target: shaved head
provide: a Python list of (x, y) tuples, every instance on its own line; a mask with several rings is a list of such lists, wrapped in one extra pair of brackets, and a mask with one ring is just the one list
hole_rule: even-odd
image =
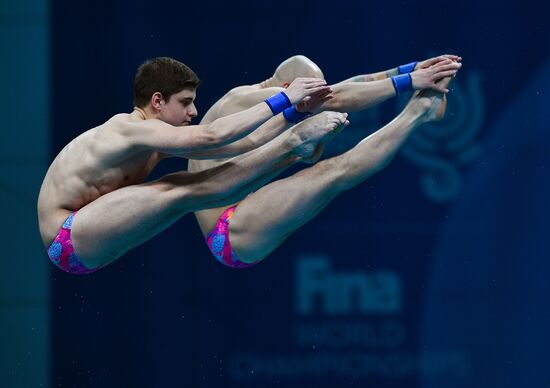
[(274, 81), (279, 85), (290, 84), (295, 79), (299, 77), (311, 77), (324, 79), (324, 76), (320, 68), (312, 61), (308, 58), (302, 55), (297, 55), (289, 58), (282, 62), (277, 68), (273, 76)]

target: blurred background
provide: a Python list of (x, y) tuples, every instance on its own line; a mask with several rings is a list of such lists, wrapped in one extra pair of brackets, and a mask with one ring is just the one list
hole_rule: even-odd
[[(0, 387), (346, 387), (546, 387), (550, 385), (549, 239), (550, 141), (548, 110), (550, 74), (548, 6), (542, 1), (507, 2), (374, 1), (186, 2), (25, 0), (0, 3), (1, 93), (0, 207), (2, 216), (0, 275)], [(38, 235), (36, 197), (48, 165), (69, 140), (120, 112), (131, 112), (133, 80), (137, 67), (147, 58), (169, 55), (191, 66), (202, 80), (196, 103), (200, 116), (231, 87), (264, 81), (284, 58), (302, 53), (319, 64), (330, 84), (358, 74), (375, 72), (443, 53), (461, 54), (464, 66), (452, 87), (446, 120), (418, 129), (387, 169), (340, 197), (258, 266), (243, 271), (222, 267), (210, 254), (191, 215), (100, 272), (87, 276), (69, 276), (51, 265)], [(338, 155), (392, 119), (408, 100), (406, 95), (350, 117), (352, 123), (332, 144), (325, 156)], [(165, 160), (153, 176), (186, 168), (183, 160)]]

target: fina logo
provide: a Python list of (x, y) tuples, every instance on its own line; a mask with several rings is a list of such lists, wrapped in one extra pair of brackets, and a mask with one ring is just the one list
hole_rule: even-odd
[[(475, 140), (483, 122), (485, 106), (481, 90), (481, 77), (479, 73), (470, 73), (466, 80), (466, 89), (462, 88), (461, 84), (457, 82), (461, 75), (451, 84), (451, 91), (447, 96), (447, 111), (444, 119), (440, 122), (426, 124), (417, 129), (410, 137), (401, 151), (401, 156), (422, 169), (421, 186), (423, 192), (427, 197), (436, 202), (445, 202), (454, 199), (460, 191), (462, 183), (459, 167), (472, 163), (481, 153), (481, 146)], [(404, 105), (405, 101), (400, 99), (400, 106)]]
[(362, 314), (392, 314), (399, 313), (402, 308), (402, 288), (400, 279), (395, 273), (388, 271), (371, 271), (370, 273), (357, 271), (349, 272), (337, 272), (332, 270), (330, 261), (327, 257), (320, 255), (306, 256), (298, 258), (296, 266), (296, 311), (302, 315), (310, 315), (319, 312), (329, 315)]

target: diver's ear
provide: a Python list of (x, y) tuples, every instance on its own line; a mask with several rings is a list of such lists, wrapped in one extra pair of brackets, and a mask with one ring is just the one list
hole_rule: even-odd
[(165, 102), (163, 97), (161, 93), (159, 92), (155, 92), (151, 97), (150, 101), (151, 105), (151, 106), (154, 110), (159, 111), (162, 109), (163, 105)]

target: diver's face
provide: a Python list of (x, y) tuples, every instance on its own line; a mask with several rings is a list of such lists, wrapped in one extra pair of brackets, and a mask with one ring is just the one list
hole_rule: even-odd
[(196, 88), (186, 88), (175, 94), (171, 95), (168, 101), (162, 99), (160, 103), (159, 119), (169, 124), (176, 126), (181, 126), (190, 125), (193, 118), (197, 116), (198, 113), (194, 103), (196, 96)]

